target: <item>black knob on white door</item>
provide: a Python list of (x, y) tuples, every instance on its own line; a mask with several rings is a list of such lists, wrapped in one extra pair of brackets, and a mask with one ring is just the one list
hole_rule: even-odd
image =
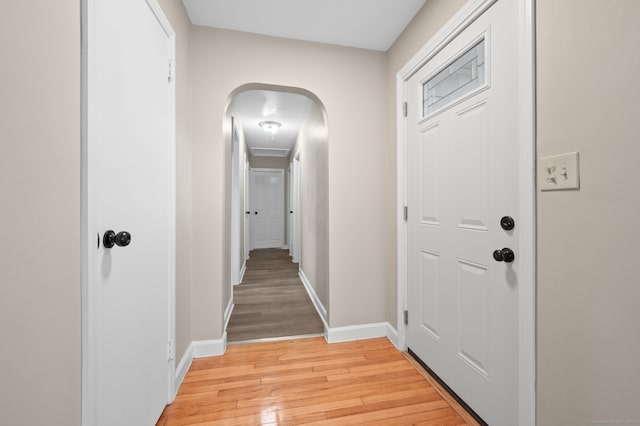
[(500, 262), (505, 261), (503, 262), (509, 263), (513, 262), (515, 258), (515, 254), (514, 253), (510, 248), (504, 248), (501, 250), (495, 250), (493, 253), (493, 257), (496, 261)]
[(124, 247), (129, 245), (131, 241), (131, 235), (129, 232), (125, 231), (118, 232), (117, 235), (113, 230), (109, 230), (104, 233), (103, 238), (103, 246), (106, 248), (111, 248), (115, 245), (120, 247)]
[(515, 226), (515, 222), (513, 218), (509, 216), (506, 216), (502, 217), (500, 222), (502, 229), (507, 230), (513, 230)]

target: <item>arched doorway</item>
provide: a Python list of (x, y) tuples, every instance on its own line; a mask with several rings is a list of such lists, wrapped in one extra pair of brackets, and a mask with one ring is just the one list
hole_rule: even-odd
[[(229, 263), (232, 293), (243, 294), (244, 287), (235, 287), (241, 283), (252, 260), (257, 262), (256, 256), (287, 256), (280, 261), (295, 263), (295, 276), (280, 279), (283, 283), (290, 279), (298, 279), (303, 283), (304, 296), (311, 302), (321, 321), (319, 333), (327, 329), (329, 292), (328, 233), (328, 147), (329, 135), (326, 109), (316, 95), (304, 89), (253, 83), (241, 86), (230, 94), (225, 114), (225, 139), (228, 143), (226, 167), (229, 235)], [(305, 320), (291, 316), (285, 321), (269, 323), (270, 317), (283, 312), (269, 314), (258, 307), (260, 300), (252, 302), (254, 311), (249, 312), (243, 297), (242, 304), (233, 304), (235, 314), (229, 313), (225, 322), (229, 342), (309, 334), (304, 331)], [(244, 315), (244, 319), (259, 318), (261, 331), (240, 335), (236, 332), (239, 315)], [(272, 296), (276, 297), (294, 293), (277, 294), (278, 288), (271, 288), (271, 293), (262, 294), (265, 310)], [(261, 280), (252, 273), (250, 281)], [(284, 306), (284, 300), (281, 296), (277, 302)], [(253, 249), (255, 256), (248, 255)]]

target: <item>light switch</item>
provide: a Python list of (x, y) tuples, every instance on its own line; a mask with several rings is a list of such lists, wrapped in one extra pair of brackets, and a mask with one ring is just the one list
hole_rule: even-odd
[(575, 189), (579, 189), (579, 157), (578, 152), (571, 152), (559, 155), (546, 157), (541, 157), (538, 162), (538, 172), (539, 188), (543, 191)]

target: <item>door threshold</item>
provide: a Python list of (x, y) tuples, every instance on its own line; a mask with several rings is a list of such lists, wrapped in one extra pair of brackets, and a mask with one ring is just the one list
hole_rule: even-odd
[(433, 387), (447, 402), (456, 413), (470, 426), (488, 426), (488, 424), (439, 377), (410, 349), (407, 349), (408, 352), (403, 352), (403, 355), (408, 361)]
[(247, 340), (231, 342), (227, 342), (227, 346), (243, 345), (248, 344), (263, 343), (276, 342), (290, 340), (295, 340), (311, 338), (320, 337), (324, 337), (324, 334), (320, 333), (316, 334), (312, 334), (289, 336), (285, 336), (268, 338), (264, 338)]

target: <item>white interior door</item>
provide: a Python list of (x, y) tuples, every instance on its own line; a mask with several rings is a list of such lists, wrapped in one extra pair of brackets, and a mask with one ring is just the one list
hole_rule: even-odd
[[(518, 115), (516, 2), (499, 0), (412, 76), (406, 86), (408, 96), (407, 139), (408, 191), (407, 305), (409, 312), (407, 332), (408, 346), (479, 415), (491, 425), (518, 425), (518, 252), (513, 262), (498, 261), (493, 258), (494, 250), (518, 247), (518, 200), (516, 191), (518, 180)], [(502, 216), (515, 217), (515, 230), (506, 230), (501, 227)], [(504, 259), (509, 253), (500, 251)]]
[[(83, 425), (153, 425), (172, 396), (172, 379), (173, 293), (175, 289), (175, 217), (174, 84), (170, 69), (174, 55), (173, 33), (155, 0), (86, 0), (85, 68), (86, 130), (84, 141), (86, 184), (84, 191), (86, 229), (83, 326)], [(103, 239), (108, 229), (119, 234), (112, 248)], [(130, 232), (130, 241), (127, 246), (127, 236), (119, 231)]]
[(281, 248), (283, 241), (284, 207), (284, 170), (252, 169), (252, 186), (253, 234), (253, 249), (266, 248)]

